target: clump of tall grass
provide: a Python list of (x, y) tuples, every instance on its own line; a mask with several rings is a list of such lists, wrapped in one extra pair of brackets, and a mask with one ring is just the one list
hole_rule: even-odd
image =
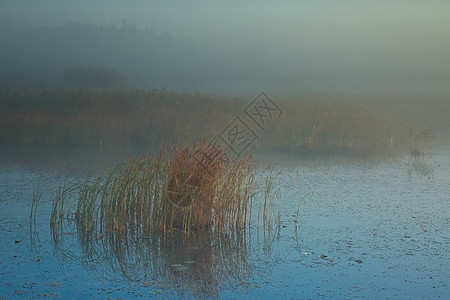
[(269, 176), (264, 185), (259, 185), (258, 180), (268, 172), (258, 173), (255, 161), (249, 156), (244, 156), (239, 159), (231, 160), (222, 146), (203, 141), (182, 147), (174, 146), (156, 155), (143, 155), (138, 158), (124, 161), (99, 176), (89, 175), (81, 182), (74, 184), (63, 184), (54, 199), (51, 220), (55, 250), (65, 260), (73, 259), (73, 249), (67, 246), (68, 242), (75, 241), (82, 251), (82, 260), (90, 269), (114, 275), (119, 272), (129, 281), (139, 281), (157, 286), (159, 281), (170, 283), (170, 291), (183, 294), (187, 292), (201, 298), (217, 297), (221, 289), (238, 286), (249, 279), (251, 266), (248, 260), (247, 238), (251, 230), (252, 206), (256, 196), (264, 200), (263, 222), (264, 230), (271, 229), (272, 215), (270, 210), (273, 206), (274, 176)]
[(157, 232), (165, 232), (180, 231), (188, 233), (194, 231), (208, 229), (217, 232), (245, 229), (251, 214), (249, 203), (255, 192), (255, 177), (256, 167), (254, 161), (248, 156), (238, 160), (228, 160), (225, 151), (221, 146), (205, 142), (199, 142), (185, 147), (171, 147), (166, 154), (162, 150), (159, 155), (143, 155), (137, 159), (132, 159), (121, 163), (111, 170), (98, 177), (87, 177), (85, 181), (69, 187), (62, 187), (54, 202), (51, 220), (54, 239), (58, 241), (67, 214), (74, 213), (78, 231), (85, 236), (94, 238), (107, 235), (119, 236), (123, 233), (130, 232), (146, 235)]
[(411, 151), (411, 155), (414, 156), (420, 156), (424, 154), (425, 148), (429, 141), (432, 137), (433, 135), (432, 128), (430, 127), (426, 129), (418, 130), (420, 129), (412, 128), (412, 126), (409, 130), (409, 144)]

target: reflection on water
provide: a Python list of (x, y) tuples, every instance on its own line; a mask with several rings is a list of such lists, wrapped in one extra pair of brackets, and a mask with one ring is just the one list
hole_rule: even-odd
[(427, 157), (424, 155), (411, 155), (409, 159), (408, 166), (408, 177), (411, 178), (414, 174), (419, 176), (426, 177), (429, 179), (433, 176), (433, 172), (434, 172), (437, 166), (434, 162), (430, 161), (431, 157)]
[[(223, 290), (228, 290), (233, 288), (244, 289), (248, 286), (251, 273), (251, 267), (248, 261), (249, 255), (246, 242), (246, 233), (215, 233), (207, 230), (187, 235), (183, 233), (155, 234), (150, 236), (136, 235), (131, 232), (119, 235), (115, 234), (93, 237), (89, 235), (85, 235), (83, 229), (76, 232), (65, 232), (58, 241), (54, 241), (55, 248), (61, 261), (67, 263), (79, 257), (86, 268), (106, 277), (114, 278), (119, 274), (129, 281), (138, 282), (144, 287), (150, 287), (179, 295), (192, 295), (196, 297), (218, 297)], [(77, 254), (76, 247), (82, 255)]]
[(88, 170), (94, 169), (99, 170), (115, 166), (118, 162), (128, 157), (132, 157), (143, 151), (149, 151), (152, 149), (120, 148), (108, 149), (93, 147), (59, 147), (32, 145), (25, 146), (15, 145), (7, 145), (9, 146), (0, 145), (0, 168), (11, 167), (9, 166), (20, 167), (26, 169), (61, 171), (64, 173), (77, 174), (79, 175), (84, 173)]
[(148, 236), (130, 233), (113, 236), (94, 234), (86, 237), (69, 215), (64, 217), (66, 224), (58, 242), (54, 241), (49, 226), (51, 206), (61, 180), (57, 172), (49, 173), (41, 185), (44, 191), (33, 227), (40, 234), (31, 234), (31, 240), (41, 238), (31, 245), (37, 250), (30, 249), (29, 221), (32, 196), (42, 172), (28, 169), (0, 167), (0, 237), (0, 281), (0, 297), (15, 298), (16, 292), (25, 294), (27, 298), (45, 298), (44, 294), (58, 295), (62, 298), (117, 298), (147, 297), (162, 298), (295, 298), (379, 298), (432, 299), (443, 298), (450, 293), (448, 282), (450, 267), (449, 205), (450, 185), (450, 152), (414, 157), (404, 157), (396, 161), (374, 164), (314, 161), (281, 162), (279, 182), (283, 185), (282, 197), (276, 204), (273, 218), (277, 221), (272, 234), (256, 230), (258, 225), (257, 212), (263, 211), (264, 198), (256, 202), (251, 228), (239, 235), (219, 234), (212, 231), (198, 232), (189, 236), (174, 231), (169, 234)]

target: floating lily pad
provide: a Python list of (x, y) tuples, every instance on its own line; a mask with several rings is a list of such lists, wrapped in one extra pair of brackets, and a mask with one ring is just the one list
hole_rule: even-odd
[(189, 261), (184, 261), (184, 264), (191, 264), (195, 263), (195, 261), (187, 260)]
[(181, 264), (172, 264), (171, 267), (172, 267), (177, 271), (185, 271), (189, 270), (189, 267)]
[(172, 264), (171, 267), (173, 267), (178, 268), (176, 267), (181, 267), (184, 265), (180, 264)]

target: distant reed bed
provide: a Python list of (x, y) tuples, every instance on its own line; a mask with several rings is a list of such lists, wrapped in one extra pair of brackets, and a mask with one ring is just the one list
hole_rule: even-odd
[[(0, 89), (0, 144), (19, 144), (23, 145), (36, 144), (51, 145), (117, 147), (121, 146), (156, 147), (167, 144), (183, 145), (194, 142), (201, 136), (210, 137), (218, 135), (235, 117), (243, 114), (243, 109), (251, 99), (219, 96), (197, 93), (177, 93), (168, 91), (148, 90), (118, 90), (110, 91), (74, 90), (56, 88), (27, 91)], [(259, 132), (259, 137), (251, 148), (284, 150), (313, 153), (364, 155), (368, 156), (380, 154), (403, 153), (423, 151), (431, 135), (419, 120), (417, 125), (403, 115), (401, 106), (376, 105), (376, 100), (368, 104), (363, 101), (327, 101), (323, 99), (309, 99), (304, 97), (299, 99), (289, 98), (274, 99), (284, 112), (282, 116), (267, 127), (264, 132)], [(404, 100), (404, 106), (408, 107), (408, 102)]]
[(403, 121), (387, 118), (375, 110), (368, 110), (363, 104), (335, 103), (305, 101), (301, 102), (290, 101), (282, 103), (284, 108), (292, 116), (280, 119), (279, 123), (269, 129), (268, 134), (271, 138), (267, 140), (265, 146), (273, 148), (307, 152), (311, 153), (360, 155), (367, 156), (407, 152), (409, 138), (408, 133), (409, 124)]
[(202, 133), (206, 134), (220, 129), (228, 119), (230, 115), (227, 102), (219, 101), (220, 97), (198, 94), (182, 94), (159, 91), (122, 90), (116, 91), (103, 91), (55, 89), (47, 89), (27, 91), (9, 90), (2, 89), (0, 93), (0, 144), (87, 146), (114, 147), (121, 146), (142, 146), (171, 144), (176, 142), (180, 144), (192, 142), (198, 139)]

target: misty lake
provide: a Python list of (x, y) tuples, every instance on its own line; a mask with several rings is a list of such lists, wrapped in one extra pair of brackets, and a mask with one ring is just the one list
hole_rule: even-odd
[[(51, 241), (50, 216), (53, 200), (60, 184), (67, 180), (83, 176), (85, 170), (111, 167), (123, 158), (136, 154), (133, 150), (113, 151), (90, 149), (33, 148), (1, 148), (0, 170), (0, 299), (19, 298), (120, 298), (143, 297), (166, 298), (180, 297), (193, 298), (352, 298), (398, 298), (437, 299), (450, 294), (450, 152), (428, 153), (420, 158), (407, 157), (377, 162), (325, 157), (298, 158), (293, 156), (273, 157), (273, 162), (278, 162), (276, 169), (281, 195), (274, 205), (274, 227), (266, 231), (258, 229), (258, 220), (253, 216), (251, 229), (241, 234), (195, 234), (186, 238), (175, 233), (162, 236), (127, 236), (111, 245), (100, 239), (95, 243), (86, 243), (74, 228), (65, 232), (63, 242), (56, 245)], [(39, 185), (44, 193), (38, 206), (35, 224), (29, 224), (33, 194)], [(262, 203), (253, 203), (256, 212)]]

